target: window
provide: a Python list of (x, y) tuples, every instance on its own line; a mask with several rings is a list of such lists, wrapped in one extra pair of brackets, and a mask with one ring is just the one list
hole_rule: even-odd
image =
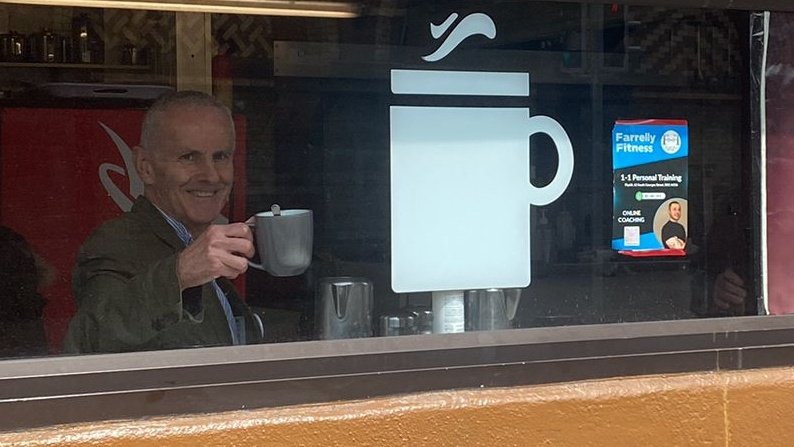
[[(736, 360), (742, 348), (788, 340), (788, 318), (703, 319), (785, 313), (785, 256), (776, 252), (788, 235), (786, 222), (776, 214), (766, 235), (766, 201), (784, 210), (785, 169), (764, 164), (780, 145), (787, 102), (774, 103), (767, 120), (764, 95), (785, 91), (785, 34), (789, 13), (754, 14), (746, 10), (681, 8), (664, 1), (654, 5), (522, 1), (420, 2), (383, 0), (354, 4), (355, 18), (332, 18), (14, 5), (0, 6), (0, 27), (6, 22), (0, 76), (0, 221), (5, 229), (6, 298), (0, 329), (5, 357), (60, 355), (77, 307), (75, 289), (93, 309), (79, 335), (97, 352), (139, 351), (127, 355), (42, 358), (0, 363), (9, 373), (5, 405), (24, 405), (32, 425), (62, 420), (41, 408), (61, 385), (69, 388), (57, 399), (86, 405), (77, 419), (109, 417), (88, 408), (118, 391), (137, 403), (110, 416), (196, 410), (191, 396), (203, 395), (202, 411), (235, 407), (246, 392), (268, 390), (267, 397), (250, 397), (249, 405), (268, 405), (458, 386), (503, 385), (621, 374), (774, 364), (765, 351)], [(231, 297), (235, 323), (225, 321), (214, 287), (174, 294), (174, 273), (148, 290), (156, 297), (176, 296), (178, 311), (154, 315), (90, 285), (96, 276), (113, 276), (116, 285), (129, 283), (149, 261), (123, 258), (124, 272), (114, 263), (74, 270), (78, 249), (97, 226), (126, 212), (153, 181), (135, 168), (144, 110), (161, 94), (177, 89), (209, 90), (232, 111), (236, 135), (233, 161), (218, 147), (209, 157), (187, 149), (168, 167), (234, 163), (234, 184), (220, 220), (239, 223), (278, 204), (285, 219), (297, 210), (310, 210), (314, 228), (291, 226), (296, 235), (313, 235), (309, 267), (279, 270), (276, 245), (266, 245), (271, 216), (255, 219), (257, 258), (270, 272), (253, 267), (229, 284), (218, 285), (224, 296), (240, 296), (256, 316), (249, 319)], [(264, 345), (213, 348), (233, 339), (255, 341), (261, 320)], [(191, 337), (190, 327), (213, 322), (216, 336)], [(147, 406), (152, 389), (165, 390), (165, 401)], [(201, 201), (219, 191), (186, 189)], [(173, 256), (174, 248), (149, 247), (147, 252)], [(154, 200), (161, 211), (173, 214), (172, 202)], [(567, 370), (563, 363), (591, 370), (591, 376)], [(80, 263), (106, 258), (88, 250)], [(104, 318), (132, 313), (141, 316), (129, 321)], [(361, 376), (362, 389), (340, 392)], [(189, 346), (208, 348), (170, 352), (149, 352)], [(769, 2), (760, 6), (783, 11), (792, 7)], [(235, 382), (235, 393), (223, 395), (226, 381)], [(191, 372), (174, 382), (174, 368)], [(175, 327), (176, 339), (158, 335)], [(767, 86), (756, 73), (771, 73)], [(764, 251), (769, 237), (769, 276)]]

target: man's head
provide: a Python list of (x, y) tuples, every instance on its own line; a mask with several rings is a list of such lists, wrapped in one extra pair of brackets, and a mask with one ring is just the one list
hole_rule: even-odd
[(136, 168), (144, 184), (144, 194), (149, 200), (163, 211), (182, 222), (195, 237), (206, 229), (220, 214), (228, 199), (233, 180), (234, 127), (230, 111), (222, 104), (207, 94), (191, 91), (183, 91), (165, 95), (156, 101), (146, 114), (142, 127), (140, 146), (135, 148)]
[(670, 219), (675, 222), (679, 221), (681, 217), (681, 207), (680, 203), (676, 201), (671, 201), (668, 206), (668, 212)]

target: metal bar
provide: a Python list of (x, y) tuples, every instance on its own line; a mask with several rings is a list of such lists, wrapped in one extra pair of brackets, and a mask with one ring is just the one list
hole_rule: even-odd
[[(789, 0), (625, 0), (619, 3), (628, 6), (649, 6), (672, 7), (682, 7), (690, 9), (706, 8), (707, 9), (729, 9), (755, 11), (761, 11), (765, 10), (774, 11), (794, 11), (794, 3)], [(559, 2), (574, 3), (605, 4), (610, 4), (615, 2), (607, 0), (555, 0)], [(543, 0), (532, 0), (535, 1), (545, 1)]]
[(205, 412), (323, 402), (424, 391), (487, 386), (512, 386), (635, 375), (752, 368), (790, 365), (794, 352), (794, 316), (655, 322), (525, 329), (428, 336), (408, 336), (150, 352), (0, 361), (0, 414), (13, 414), (14, 418), (0, 418), (0, 430), (10, 430), (57, 424), (140, 417), (156, 415)]
[(34, 5), (73, 7), (110, 8), (145, 10), (154, 10), (193, 13), (244, 14), (280, 16), (312, 17), (331, 18), (353, 18), (358, 16), (360, 12), (360, 5), (356, 3), (302, 0), (298, 1), (276, 0), (0, 0), (0, 3), (10, 3)]

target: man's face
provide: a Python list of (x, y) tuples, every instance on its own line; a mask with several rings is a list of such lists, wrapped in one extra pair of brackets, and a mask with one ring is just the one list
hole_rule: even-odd
[(233, 139), (228, 118), (220, 110), (205, 106), (172, 106), (165, 111), (155, 138), (155, 147), (139, 150), (142, 161), (139, 168), (139, 173), (145, 184), (145, 195), (162, 210), (182, 222), (195, 237), (206, 229), (220, 214), (228, 199), (233, 181)]
[(676, 203), (674, 203), (670, 205), (669, 211), (670, 219), (677, 222), (681, 217), (681, 208), (680, 204)]

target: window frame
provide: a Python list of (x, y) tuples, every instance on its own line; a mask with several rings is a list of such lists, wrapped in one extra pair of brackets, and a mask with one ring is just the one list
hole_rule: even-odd
[[(454, 389), (517, 386), (612, 377), (790, 366), (794, 357), (794, 315), (740, 317), (535, 328), (427, 336), (422, 335), (164, 351), (0, 360), (0, 413), (15, 417), (0, 418), (0, 430), (14, 430), (60, 424), (175, 414), (200, 413), (368, 398), (394, 394)], [(794, 12), (794, 3), (789, 0), (703, 0), (695, 7), (690, 0), (629, 0), (621, 3), (631, 5)], [(554, 0), (562, 2), (606, 4), (611, 2), (594, 0)]]
[(504, 387), (641, 375), (749, 369), (788, 366), (794, 356), (794, 315), (788, 316), (761, 316), (520, 329), (426, 336), (421, 335), (144, 352), (6, 360), (0, 363), (0, 413), (15, 417), (0, 419), (0, 430), (16, 430), (58, 424), (307, 404), (439, 390)]

